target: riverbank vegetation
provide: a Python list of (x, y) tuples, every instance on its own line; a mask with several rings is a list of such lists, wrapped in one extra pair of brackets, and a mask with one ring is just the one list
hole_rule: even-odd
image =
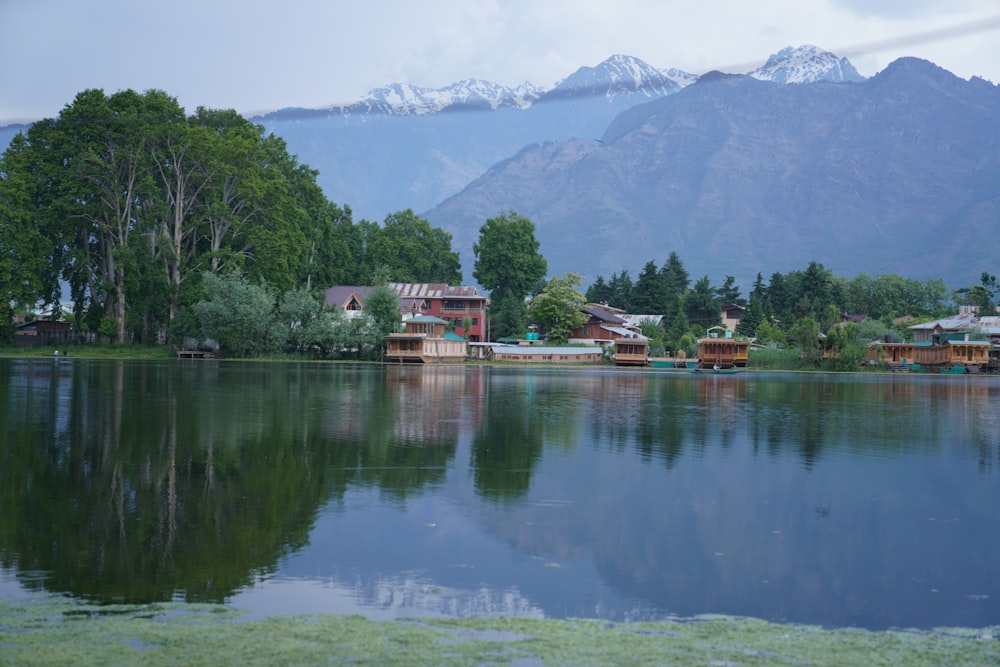
[(984, 665), (996, 662), (999, 627), (979, 629), (893, 630), (879, 632), (769, 623), (760, 620), (718, 616), (706, 616), (657, 622), (614, 623), (598, 620), (546, 620), (522, 618), (482, 618), (460, 619), (422, 618), (378, 622), (358, 616), (278, 616), (240, 622), (238, 611), (222, 606), (166, 604), (104, 606), (38, 601), (0, 604), (0, 644), (7, 659), (18, 665), (68, 665), (141, 664), (149, 666), (183, 664), (243, 665), (297, 664), (462, 665), (499, 664), (591, 665), (625, 664), (638, 665), (686, 664), (806, 665), (905, 664), (913, 667), (947, 665)]
[[(388, 215), (382, 223), (353, 219), (350, 207), (329, 201), (316, 183), (317, 173), (288, 153), (284, 141), (231, 111), (199, 108), (190, 116), (165, 92), (83, 91), (55, 118), (39, 121), (17, 136), (0, 158), (0, 345), (13, 341), (16, 315), (70, 321), (76, 343), (113, 343), (122, 355), (126, 344), (160, 345), (173, 351), (187, 344), (208, 346), (224, 356), (378, 360), (384, 335), (399, 327), (398, 301), (384, 286), (389, 282), (462, 283), (463, 273), (449, 234), (407, 210)], [(555, 342), (563, 342), (580, 319), (581, 302), (603, 303), (623, 311), (654, 316), (644, 328), (654, 355), (694, 354), (697, 338), (720, 323), (720, 307), (731, 304), (743, 309), (737, 334), (772, 349), (796, 349), (796, 363), (836, 370), (855, 369), (869, 341), (907, 339), (906, 324), (951, 314), (960, 302), (992, 313), (998, 292), (996, 277), (983, 271), (979, 284), (952, 290), (939, 280), (918, 281), (894, 275), (839, 277), (817, 262), (787, 273), (758, 274), (746, 297), (732, 275), (691, 277), (676, 252), (659, 264), (651, 258), (633, 281), (627, 270), (596, 279), (583, 291), (580, 272), (550, 277), (530, 220), (510, 210), (485, 221), (474, 246), (473, 276), (491, 295), (489, 330), (493, 338), (522, 335), (530, 325)], [(345, 284), (382, 286), (357, 318), (324, 303), (324, 289)], [(757, 355), (770, 367), (788, 356)]]

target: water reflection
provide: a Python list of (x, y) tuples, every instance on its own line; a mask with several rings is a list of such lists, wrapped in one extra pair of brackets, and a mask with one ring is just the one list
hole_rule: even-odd
[(147, 363), (0, 360), (0, 411), (5, 435), (0, 460), (0, 566), (1, 596), (15, 575), (23, 589), (65, 592), (101, 600), (233, 601), (260, 614), (319, 611), (375, 615), (488, 613), (625, 618), (716, 612), (835, 625), (987, 625), (1000, 614), (1000, 522), (998, 518), (1000, 443), (999, 379), (750, 374), (722, 376), (603, 370), (227, 363)]

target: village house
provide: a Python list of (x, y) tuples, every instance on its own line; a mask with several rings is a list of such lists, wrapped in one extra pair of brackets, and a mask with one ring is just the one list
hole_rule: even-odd
[(944, 372), (976, 372), (1000, 368), (1000, 316), (979, 316), (977, 307), (971, 306), (962, 306), (957, 315), (907, 327), (913, 332), (913, 342), (899, 342), (877, 341), (870, 345), (866, 360), (871, 363), (884, 363), (901, 370), (910, 370)]
[(732, 334), (735, 334), (740, 322), (745, 309), (744, 307), (737, 304), (730, 304), (721, 305), (721, 318), (723, 327)]
[(405, 331), (401, 333), (392, 333), (385, 337), (386, 348), (385, 357), (390, 361), (421, 363), (430, 363), (463, 361), (467, 355), (466, 340), (457, 335), (446, 331), (447, 322), (440, 318), (427, 315), (418, 315), (407, 319), (404, 323)]
[[(453, 328), (454, 333), (470, 341), (484, 341), (488, 339), (488, 299), (479, 293), (477, 288), (472, 286), (451, 286), (441, 283), (389, 283), (388, 287), (396, 293), (400, 301), (400, 311), (404, 320), (422, 315), (438, 317)], [(365, 301), (373, 290), (374, 286), (333, 286), (326, 291), (325, 305), (343, 310), (349, 317), (358, 315), (364, 311)]]
[(587, 303), (582, 311), (590, 317), (587, 322), (573, 331), (569, 338), (569, 342), (575, 344), (604, 345), (611, 345), (617, 339), (630, 338), (640, 333), (638, 324), (631, 324), (628, 316), (622, 310), (601, 304)]

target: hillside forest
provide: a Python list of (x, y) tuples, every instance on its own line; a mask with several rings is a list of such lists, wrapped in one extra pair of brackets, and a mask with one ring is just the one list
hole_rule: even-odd
[[(190, 116), (165, 92), (85, 90), (55, 118), (41, 120), (16, 136), (0, 158), (0, 327), (0, 343), (13, 340), (15, 314), (46, 310), (71, 321), (83, 340), (179, 346), (182, 339), (214, 339), (231, 356), (285, 355), (376, 358), (384, 335), (399, 326), (398, 302), (388, 282), (463, 283), (462, 269), (450, 235), (408, 210), (390, 214), (381, 223), (352, 219), (351, 207), (330, 202), (317, 183), (317, 172), (290, 155), (283, 140), (231, 110), (198, 109)], [(739, 334), (777, 345), (815, 345), (816, 333), (827, 331), (851, 344), (886, 336), (905, 337), (893, 322), (901, 317), (927, 319), (952, 313), (959, 302), (992, 311), (999, 291), (994, 275), (983, 273), (978, 284), (953, 290), (939, 280), (920, 281), (895, 275), (839, 277), (815, 261), (801, 270), (758, 277), (746, 296), (731, 276), (691, 278), (673, 251), (659, 266), (652, 258), (634, 280), (625, 270), (595, 280), (584, 291), (579, 273), (548, 277), (531, 221), (510, 210), (482, 222), (472, 275), (491, 295), (490, 330), (494, 338), (521, 334), (533, 323), (554, 340), (565, 339), (584, 302), (604, 303), (628, 312), (664, 316), (644, 331), (663, 350), (693, 349), (695, 339), (720, 320), (720, 305), (732, 303), (746, 307)], [(323, 303), (325, 289), (335, 285), (379, 285), (366, 304), (367, 316), (349, 320)], [(846, 315), (865, 316), (849, 329), (838, 326)], [(72, 312), (61, 311), (65, 295), (72, 304)]]

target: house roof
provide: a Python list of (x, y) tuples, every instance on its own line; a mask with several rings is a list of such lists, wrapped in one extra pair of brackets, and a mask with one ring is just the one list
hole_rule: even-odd
[(909, 326), (910, 330), (932, 331), (938, 328), (948, 331), (956, 331), (971, 328), (975, 325), (977, 319), (973, 313), (961, 313), (957, 315), (928, 322)]
[(592, 304), (588, 304), (582, 311), (586, 313), (598, 321), (605, 322), (612, 324), (625, 324), (625, 321), (615, 313), (605, 307)]
[[(419, 307), (425, 299), (444, 299), (453, 298), (486, 300), (485, 296), (479, 294), (478, 288), (471, 286), (452, 286), (442, 283), (393, 283), (387, 284), (399, 297), (402, 310), (410, 310), (415, 305)], [(362, 304), (376, 287), (372, 286), (358, 286), (341, 285), (328, 288), (326, 292), (325, 305), (345, 308), (353, 294)]]
[(419, 315), (410, 318), (405, 321), (408, 323), (424, 323), (443, 324), (447, 324), (447, 321), (437, 317), (428, 315)]
[(334, 286), (327, 289), (324, 303), (327, 306), (335, 306), (341, 308), (345, 308), (353, 295), (363, 305), (370, 293), (374, 290), (374, 286)]
[(460, 298), (467, 299), (472, 298), (485, 299), (486, 297), (480, 294), (475, 286), (451, 286), (444, 283), (389, 283), (389, 287), (394, 290), (401, 299), (421, 299), (432, 298), (436, 299), (453, 298)]

